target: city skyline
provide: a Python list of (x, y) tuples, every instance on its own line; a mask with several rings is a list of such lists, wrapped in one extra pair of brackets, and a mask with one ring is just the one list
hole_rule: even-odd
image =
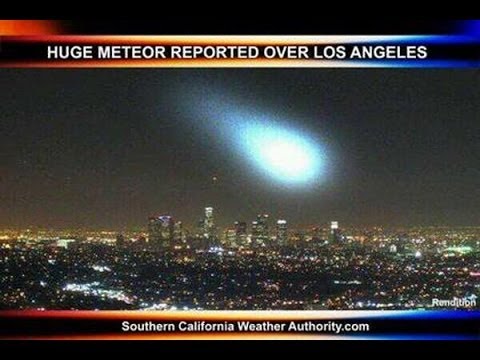
[[(255, 229), (245, 230), (245, 224), (239, 223), (221, 239), (211, 239), (205, 234), (177, 238), (178, 224), (166, 215), (153, 221), (148, 241), (143, 234), (125, 234), (98, 232), (79, 233), (74, 238), (60, 232), (0, 232), (0, 264), (4, 270), (0, 283), (0, 309), (75, 310), (306, 310), (453, 309), (474, 309), (477, 305), (480, 271), (480, 227), (472, 228), (410, 229), (400, 232), (371, 229), (367, 231), (359, 229), (343, 230), (338, 222), (331, 221), (329, 228), (303, 237), (291, 232), (284, 237), (285, 223), (281, 220), (273, 230), (277, 237), (265, 237), (264, 214), (259, 214)], [(439, 298), (455, 301), (439, 303)]]
[[(476, 183), (478, 168), (475, 157), (479, 144), (476, 140), (479, 96), (476, 87), (478, 75), (474, 71), (372, 70), (243, 70), (126, 70), (120, 74), (110, 70), (73, 72), (68, 71), (2, 70), (0, 86), (3, 96), (0, 120), (2, 127), (0, 142), (3, 158), (0, 164), (0, 228), (99, 228), (119, 229), (145, 227), (146, 218), (152, 214), (168, 214), (190, 227), (199, 220), (205, 207), (218, 209), (218, 227), (225, 228), (237, 221), (251, 222), (258, 214), (267, 213), (275, 219), (286, 219), (289, 225), (299, 227), (337, 220), (353, 226), (477, 226), (479, 191)], [(256, 139), (247, 139), (248, 151), (239, 146), (253, 119), (263, 125), (252, 128), (263, 136), (281, 136), (289, 141), (279, 147), (283, 154), (297, 150), (296, 145), (304, 145), (309, 158), (297, 167), (290, 165), (266, 174), (262, 161), (277, 163), (278, 157), (251, 155), (251, 149), (261, 152), (263, 144)], [(285, 171), (313, 166), (320, 161), (308, 182), (293, 186), (285, 180)]]

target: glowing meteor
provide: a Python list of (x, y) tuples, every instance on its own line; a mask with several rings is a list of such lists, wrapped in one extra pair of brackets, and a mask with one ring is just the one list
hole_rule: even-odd
[(261, 171), (279, 181), (290, 184), (298, 184), (310, 182), (316, 179), (320, 172), (323, 161), (318, 145), (300, 133), (288, 129), (276, 124), (270, 124), (266, 122), (260, 123), (247, 123), (244, 126), (239, 140), (243, 150), (247, 155), (257, 166)]
[(200, 122), (210, 134), (215, 134), (216, 138), (220, 139), (225, 150), (235, 150), (239, 156), (239, 161), (250, 163), (250, 169), (254, 170), (257, 174), (274, 182), (289, 187), (293, 187), (318, 183), (322, 180), (327, 163), (326, 146), (313, 133), (294, 125), (295, 122), (284, 119), (270, 113), (261, 111), (240, 105), (217, 93), (208, 94), (202, 93), (197, 95), (196, 101), (192, 102), (189, 107), (192, 114), (204, 120)]

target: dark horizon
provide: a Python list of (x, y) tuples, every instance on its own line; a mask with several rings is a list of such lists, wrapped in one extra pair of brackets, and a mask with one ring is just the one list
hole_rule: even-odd
[[(270, 213), (273, 219), (284, 218), (294, 227), (310, 224), (320, 225), (332, 220), (349, 225), (397, 227), (406, 226), (478, 226), (480, 197), (478, 156), (480, 152), (478, 120), (480, 112), (479, 73), (475, 70), (330, 69), (326, 70), (301, 69), (115, 70), (0, 70), (2, 100), (0, 115), (0, 144), (2, 156), (0, 163), (0, 228), (123, 228), (144, 227), (151, 214), (169, 214), (191, 227), (202, 217), (204, 206), (214, 206), (218, 223), (222, 228), (237, 220), (251, 222), (258, 213)], [(217, 123), (221, 117), (232, 123), (265, 113), (265, 119), (278, 118), (290, 129), (298, 129), (312, 137), (326, 155), (325, 167), (317, 178), (305, 185), (292, 187), (265, 176), (235, 147), (236, 132), (227, 134)], [(219, 113), (201, 110), (205, 103)]]

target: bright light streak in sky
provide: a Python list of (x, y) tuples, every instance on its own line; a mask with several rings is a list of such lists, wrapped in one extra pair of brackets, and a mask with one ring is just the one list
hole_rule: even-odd
[(276, 180), (290, 185), (297, 184), (302, 184), (314, 181), (320, 174), (323, 161), (318, 144), (311, 141), (304, 135), (276, 124), (265, 121), (261, 123), (246, 121), (240, 134), (239, 144), (249, 159), (263, 172)]
[(207, 100), (200, 95), (196, 106), (190, 107), (195, 114), (203, 119), (202, 123), (207, 125), (207, 131), (216, 138), (220, 138), (226, 147), (226, 151), (234, 149), (253, 171), (271, 181), (288, 187), (292, 187), (315, 184), (323, 180), (326, 164), (326, 149), (319, 139), (298, 126), (293, 119), (281, 118), (277, 115), (273, 116), (269, 113), (251, 109), (231, 103), (221, 96), (215, 101), (215, 96), (207, 96)]

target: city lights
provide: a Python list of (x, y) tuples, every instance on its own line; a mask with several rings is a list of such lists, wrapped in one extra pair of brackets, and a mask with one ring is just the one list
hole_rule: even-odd
[[(147, 219), (147, 231), (135, 231), (119, 234), (114, 231), (72, 231), (38, 230), (33, 229), (0, 231), (0, 236), (9, 238), (0, 242), (0, 265), (3, 271), (0, 281), (0, 309), (98, 309), (151, 310), (307, 310), (330, 309), (344, 310), (367, 309), (427, 309), (443, 307), (438, 303), (432, 304), (432, 299), (477, 299), (479, 295), (480, 249), (478, 242), (480, 228), (413, 228), (398, 230), (393, 229), (345, 227), (343, 222), (333, 221), (307, 228), (297, 227), (286, 218), (276, 218), (270, 214), (260, 213), (250, 222), (240, 219), (225, 230), (217, 225), (218, 208), (206, 207), (197, 211), (202, 221), (191, 231), (188, 226), (172, 226), (183, 222), (169, 215), (153, 216)], [(58, 239), (70, 239), (66, 248)]]

